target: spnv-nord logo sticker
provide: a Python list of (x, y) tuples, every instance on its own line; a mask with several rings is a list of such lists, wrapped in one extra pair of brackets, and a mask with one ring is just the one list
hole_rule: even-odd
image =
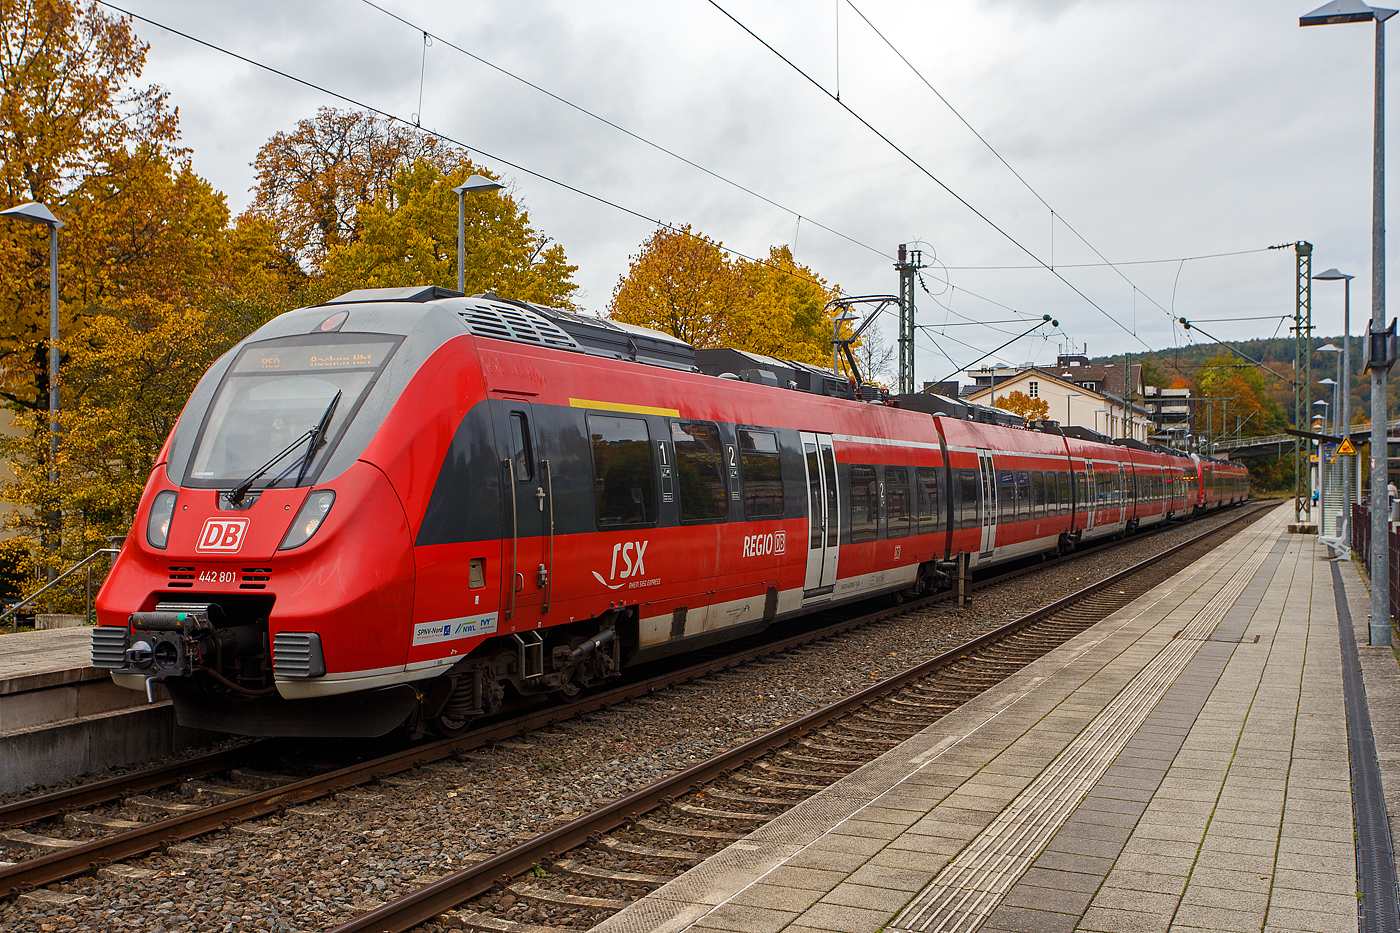
[(206, 520), (195, 549), (201, 552), (221, 552), (230, 553), (238, 551), (245, 537), (249, 522), (248, 518), (211, 518)]

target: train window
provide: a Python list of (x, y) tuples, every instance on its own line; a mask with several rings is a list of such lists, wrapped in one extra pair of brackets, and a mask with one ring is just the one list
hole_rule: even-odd
[(939, 480), (940, 471), (936, 468), (923, 467), (916, 470), (916, 490), (919, 524), (918, 533), (925, 534), (941, 530), (944, 520), (944, 511)]
[(1015, 478), (1012, 471), (997, 471), (997, 478), (999, 511), (998, 522), (1014, 522), (1016, 517), (1016, 501)]
[(873, 466), (854, 466), (849, 467), (849, 480), (851, 511), (851, 542), (873, 541), (877, 535), (877, 514), (878, 504), (875, 471)]
[(886, 512), (886, 537), (901, 537), (909, 534), (913, 517), (910, 499), (909, 472), (907, 468), (886, 467), (884, 471), (885, 477)]
[(533, 478), (533, 459), (531, 455), (528, 426), (525, 414), (521, 412), (511, 412), (509, 416), (511, 441), (511, 456), (514, 475), (517, 481), (528, 482)]
[(722, 442), (716, 424), (703, 422), (670, 422), (672, 442), (674, 446), (679, 489), (680, 514), (682, 522), (708, 521), (728, 518), (728, 504), (722, 468)]
[(810, 499), (809, 508), (810, 549), (819, 549), (822, 545), (823, 523), (822, 521), (823, 509), (821, 475), (821, 466), (816, 444), (806, 443), (805, 448)]
[(745, 519), (772, 516), (781, 516), (785, 513), (781, 465), (777, 437), (774, 433), (745, 430), (739, 430), (741, 468), (744, 482)]
[(645, 524), (655, 522), (657, 494), (652, 449), (646, 420), (589, 414), (586, 419), (593, 450), (594, 485), (597, 519), (599, 526), (612, 525)]
[(956, 488), (953, 493), (954, 499), (954, 516), (957, 528), (976, 528), (980, 526), (979, 503), (981, 485), (978, 472), (974, 470), (960, 470), (953, 473), (953, 477)]
[(1071, 484), (1072, 474), (1067, 471), (1060, 471), (1058, 474), (1059, 479), (1060, 501), (1060, 514), (1067, 515), (1071, 512), (1072, 498), (1072, 491)]
[(1016, 471), (1017, 518), (1021, 520), (1031, 518), (1031, 488), (1029, 471)]
[(301, 470), (305, 449), (299, 448), (261, 478), (254, 488), (312, 484), (401, 338), (366, 334), (325, 334), (248, 343), (238, 354), (206, 410), (185, 475), (186, 482), (194, 486), (229, 488), (242, 482), (266, 462), (327, 419), (322, 445)]
[(1046, 504), (1048, 500), (1045, 474), (1041, 471), (1033, 471), (1031, 475), (1032, 513), (1033, 517), (1044, 517), (1046, 513)]

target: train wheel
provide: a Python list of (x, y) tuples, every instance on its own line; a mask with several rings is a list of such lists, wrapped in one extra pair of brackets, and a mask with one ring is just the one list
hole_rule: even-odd
[(432, 732), (442, 738), (455, 738), (465, 733), (475, 718), (474, 716), (467, 716), (455, 717), (445, 713), (432, 720), (428, 725)]

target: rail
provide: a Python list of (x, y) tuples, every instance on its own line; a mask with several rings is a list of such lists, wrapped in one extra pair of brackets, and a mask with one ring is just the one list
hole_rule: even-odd
[[(650, 695), (657, 691), (766, 656), (776, 654), (903, 613), (954, 598), (955, 590), (945, 590), (933, 595), (792, 634), (772, 642), (748, 645), (737, 652), (709, 658), (688, 666), (585, 695), (568, 704), (527, 711), (505, 720), (487, 724), (461, 737), (439, 740), (197, 810), (169, 817), (114, 836), (85, 840), (79, 845), (0, 868), (0, 899), (91, 870), (91, 866), (150, 852), (164, 844), (186, 840), (240, 822), (263, 817), (367, 781), (440, 760), (626, 700)], [(226, 768), (251, 748), (244, 745), (207, 758), (190, 760), (90, 785), (65, 788), (37, 798), (0, 805), (0, 828), (13, 827), (73, 810)], [(1162, 552), (1148, 561), (1165, 557), (1256, 514), (1251, 510)], [(1021, 567), (977, 582), (978, 590), (1036, 572), (1049, 564), (1028, 562)], [(1118, 545), (1108, 542), (1054, 560), (1059, 563), (1078, 560)], [(1113, 584), (1119, 578), (1115, 574), (1079, 592), (1080, 597)], [(1053, 615), (1063, 600), (1036, 612)], [(1164, 525), (1147, 534), (1154, 534), (1177, 526)]]
[[(100, 556), (106, 554), (116, 555), (121, 549), (109, 547), (99, 549), (81, 560), (76, 564), (46, 584), (30, 596), (13, 604), (0, 615), (0, 623), (17, 613), (19, 609), (32, 603), (39, 597), (79, 570), (88, 568), (85, 604), (85, 617), (90, 619), (92, 610), (91, 575), (91, 563)], [(19, 621), (16, 617), (13, 627), (17, 631)]]

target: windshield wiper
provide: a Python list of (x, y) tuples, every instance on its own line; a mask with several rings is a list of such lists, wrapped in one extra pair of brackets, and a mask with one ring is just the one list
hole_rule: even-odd
[(299, 483), (314, 453), (324, 442), (324, 433), (341, 395), (341, 391), (337, 391), (317, 425), (301, 435), (232, 490), (226, 498), (231, 505), (238, 505), (248, 493), (254, 483), (269, 470), (304, 442), (311, 440), (312, 444), (298, 478)]
[(332, 399), (313, 433), (305, 456), (301, 464), (294, 486), (300, 484), (319, 449), (326, 444), (326, 435), (329, 424), (342, 393), (339, 389)]

